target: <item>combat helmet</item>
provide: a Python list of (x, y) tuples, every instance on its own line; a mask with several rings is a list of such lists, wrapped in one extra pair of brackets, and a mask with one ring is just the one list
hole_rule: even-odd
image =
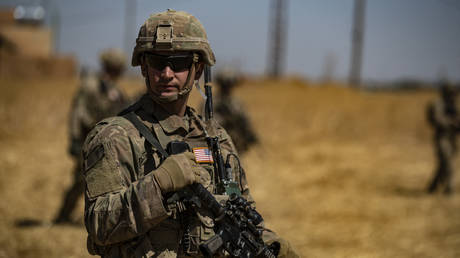
[[(175, 96), (164, 97), (155, 95), (148, 86), (147, 89), (151, 97), (160, 102), (171, 102), (188, 95), (192, 88), (194, 81), (192, 77), (197, 68), (197, 64), (201, 62), (211, 66), (215, 64), (215, 57), (208, 41), (206, 32), (203, 26), (197, 18), (187, 12), (168, 9), (167, 11), (151, 15), (140, 28), (132, 56), (132, 66), (137, 66), (141, 64), (141, 60), (146, 52), (154, 53), (159, 52), (169, 52), (173, 53), (186, 51), (193, 52), (193, 60), (184, 88)], [(145, 78), (147, 86), (149, 84), (148, 74)]]
[(126, 57), (122, 50), (115, 48), (110, 48), (103, 50), (100, 54), (100, 61), (105, 71), (111, 72), (119, 75), (123, 72), (126, 66)]
[(171, 51), (171, 52), (180, 51), (187, 51), (198, 52), (201, 56), (203, 62), (211, 66), (215, 64), (215, 57), (208, 41), (206, 32), (203, 26), (197, 18), (187, 12), (168, 9), (167, 11), (151, 15), (140, 28), (132, 56), (132, 66), (136, 66), (140, 65), (140, 58), (144, 52)]

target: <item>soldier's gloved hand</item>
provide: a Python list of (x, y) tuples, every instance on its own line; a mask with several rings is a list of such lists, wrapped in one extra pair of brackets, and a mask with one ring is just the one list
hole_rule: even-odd
[(172, 155), (165, 159), (165, 160), (154, 173), (154, 177), (156, 181), (159, 185), (161, 189), (162, 193), (167, 193), (176, 191), (186, 186), (197, 182), (200, 183), (205, 176), (209, 172), (205, 169), (195, 162), (195, 156), (190, 152), (185, 152), (178, 154)]

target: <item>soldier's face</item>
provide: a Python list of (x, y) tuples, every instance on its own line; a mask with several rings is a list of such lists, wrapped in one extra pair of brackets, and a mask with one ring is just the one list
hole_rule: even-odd
[(169, 98), (178, 94), (184, 87), (186, 83), (190, 68), (192, 64), (193, 56), (189, 53), (185, 52), (172, 55), (168, 53), (145, 54), (142, 66), (142, 72), (144, 76), (148, 76), (149, 85), (148, 86), (152, 93), (162, 98)]

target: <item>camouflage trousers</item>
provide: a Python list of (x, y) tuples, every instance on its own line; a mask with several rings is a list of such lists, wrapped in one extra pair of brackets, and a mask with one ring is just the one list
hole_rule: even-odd
[(437, 165), (434, 176), (428, 188), (428, 192), (431, 193), (441, 187), (445, 187), (443, 190), (445, 194), (450, 194), (453, 189), (453, 168), (452, 161), (453, 157), (456, 152), (455, 142), (447, 137), (436, 137), (435, 140), (436, 151), (437, 161)]

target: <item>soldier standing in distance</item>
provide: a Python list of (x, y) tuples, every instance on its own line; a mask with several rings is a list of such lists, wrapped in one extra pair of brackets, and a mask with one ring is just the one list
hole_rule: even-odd
[(240, 101), (233, 96), (233, 89), (241, 82), (241, 78), (235, 70), (227, 67), (218, 72), (215, 77), (215, 81), (219, 87), (220, 91), (215, 106), (215, 119), (228, 133), (232, 139), (237, 151), (242, 156), (250, 147), (258, 142), (256, 134), (251, 125), (250, 119), (247, 115), (244, 107)]
[(452, 86), (446, 82), (442, 82), (440, 86), (440, 98), (435, 102), (429, 104), (427, 110), (427, 117), (430, 124), (434, 130), (434, 143), (437, 159), (437, 167), (433, 178), (428, 188), (428, 192), (432, 193), (439, 187), (444, 187), (443, 191), (446, 195), (452, 193), (453, 189), (453, 182), (452, 178), (453, 174), (453, 170), (452, 159), (457, 150), (456, 141), (456, 133), (459, 129), (460, 121), (460, 115), (456, 106), (456, 93)]
[(70, 115), (70, 129), (69, 127), (70, 139), (69, 154), (73, 157), (75, 165), (74, 172), (73, 184), (66, 192), (59, 211), (54, 220), (55, 224), (64, 223), (72, 223), (71, 215), (84, 191), (84, 182), (81, 173), (81, 167), (82, 163), (81, 150), (86, 136), (94, 125), (101, 120), (115, 115), (128, 105), (125, 95), (117, 85), (119, 79), (125, 70), (126, 62), (125, 56), (121, 50), (111, 48), (102, 51), (100, 55), (101, 72), (98, 76), (90, 75), (86, 69), (83, 69), (80, 76), (81, 84), (73, 100)]
[[(189, 94), (195, 81), (201, 77), (205, 65), (214, 66), (215, 58), (203, 26), (195, 17), (185, 12), (169, 10), (168, 11), (151, 15), (141, 27), (132, 56), (132, 66), (140, 66), (146, 84), (147, 94), (116, 117), (106, 119), (98, 123), (88, 135), (83, 148), (84, 161), (83, 173), (86, 187), (85, 194), (85, 223), (88, 234), (88, 253), (108, 257), (203, 257), (197, 246), (213, 235), (214, 218), (206, 209), (198, 207), (188, 211), (180, 201), (171, 201), (170, 197), (172, 193), (187, 194), (187, 188), (194, 183), (200, 183), (213, 194), (215, 186), (212, 161), (197, 151), (207, 149), (206, 132), (219, 137), (223, 155), (236, 152), (232, 141), (224, 129), (209, 121), (203, 121), (194, 109), (187, 105)], [(289, 243), (267, 229), (263, 235), (267, 243), (276, 242), (280, 243), (280, 257), (297, 257)], [(244, 170), (234, 175), (244, 198), (251, 199)], [(169, 148), (175, 140), (188, 144), (191, 150), (175, 153)], [(232, 159), (230, 164), (232, 168), (239, 168), (236, 159)], [(226, 197), (215, 195), (216, 199)]]

